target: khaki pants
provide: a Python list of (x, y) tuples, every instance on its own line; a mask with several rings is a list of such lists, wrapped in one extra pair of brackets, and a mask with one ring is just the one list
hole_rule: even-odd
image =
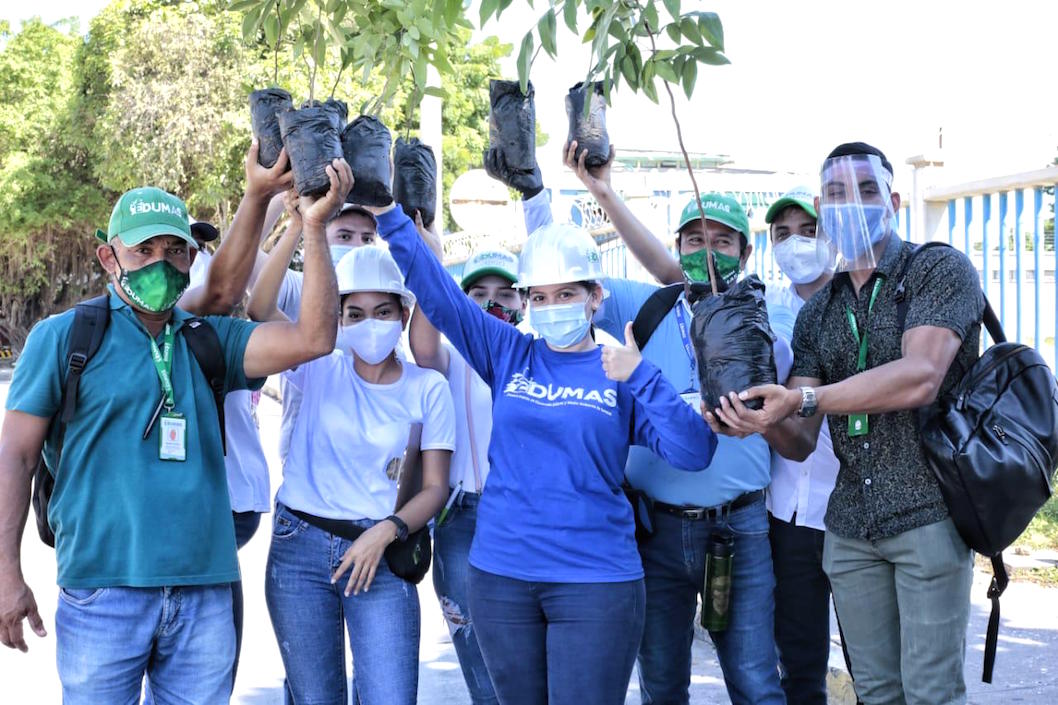
[(969, 615), (969, 594), (972, 580), (973, 554), (958, 534), (950, 518), (888, 538), (874, 541), (843, 538), (827, 532), (822, 563), (831, 583), (833, 596), (851, 661), (857, 694), (865, 705), (960, 705), (966, 702), (964, 667), (965, 638)]

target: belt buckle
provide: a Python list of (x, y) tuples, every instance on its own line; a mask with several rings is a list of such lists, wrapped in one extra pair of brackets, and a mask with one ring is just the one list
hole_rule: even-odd
[(682, 516), (684, 519), (699, 520), (707, 516), (709, 512), (709, 508), (687, 508), (682, 510)]

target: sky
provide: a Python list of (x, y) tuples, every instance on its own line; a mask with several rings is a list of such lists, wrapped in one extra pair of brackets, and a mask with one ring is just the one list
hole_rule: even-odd
[[(950, 183), (1043, 168), (1058, 155), (1058, 70), (1050, 48), (1058, 21), (1058, 3), (1047, 0), (962, 0), (890, 0), (874, 3), (839, 0), (726, 0), (685, 2), (682, 8), (716, 11), (724, 22), (728, 67), (700, 67), (695, 93), (690, 102), (677, 90), (677, 110), (690, 151), (727, 155), (739, 166), (814, 175), (829, 150), (842, 141), (864, 140), (882, 149), (901, 173), (906, 158), (921, 154), (936, 155), (938, 130), (942, 128), (945, 181)], [(582, 78), (588, 63), (587, 48), (559, 22), (559, 63), (541, 53), (532, 70), (538, 117), (554, 159), (540, 156), (546, 172), (555, 166), (567, 129), (563, 100), (567, 89)], [(623, 88), (613, 94), (607, 118), (611, 141), (618, 147), (677, 151), (676, 134), (663, 90), (661, 108)], [(13, 2), (0, 4), (0, 19), (19, 20), (34, 14), (47, 21), (78, 15), (82, 32), (105, 2), (101, 0), (43, 0), (30, 6)], [(547, 2), (536, 0), (534, 10), (519, 1), (484, 30), (518, 46), (526, 29), (537, 20)], [(515, 78), (514, 55), (503, 65), (507, 78)], [(476, 1), (470, 15), (477, 20)]]

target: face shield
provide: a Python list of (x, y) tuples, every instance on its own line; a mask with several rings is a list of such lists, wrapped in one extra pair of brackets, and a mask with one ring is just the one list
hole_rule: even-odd
[(836, 272), (873, 269), (876, 265), (875, 245), (881, 243), (895, 228), (895, 215), (892, 204), (891, 187), (892, 174), (882, 166), (880, 158), (874, 155), (848, 155), (828, 159), (821, 169), (821, 187), (817, 242), (820, 260), (827, 261), (836, 254)]

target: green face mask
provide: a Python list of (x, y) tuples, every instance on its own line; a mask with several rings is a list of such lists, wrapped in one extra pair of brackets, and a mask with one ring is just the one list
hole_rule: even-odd
[[(703, 249), (694, 253), (680, 256), (680, 265), (690, 282), (694, 283), (699, 282), (707, 284), (710, 280), (707, 259), (708, 250)], [(718, 280), (718, 290), (722, 291), (736, 281), (741, 267), (741, 262), (739, 258), (713, 251), (713, 264)]]
[(117, 284), (133, 304), (144, 310), (159, 313), (173, 308), (190, 283), (189, 274), (182, 272), (165, 260), (161, 260), (136, 270), (125, 270), (119, 263), (120, 273)]

